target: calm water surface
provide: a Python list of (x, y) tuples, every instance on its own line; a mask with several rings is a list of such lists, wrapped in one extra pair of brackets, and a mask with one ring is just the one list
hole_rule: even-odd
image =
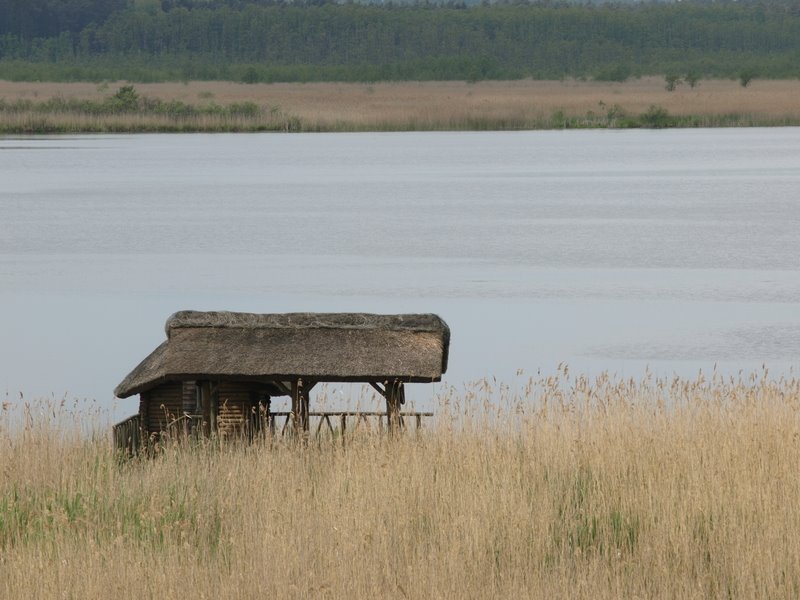
[[(730, 373), (767, 363), (774, 373), (789, 373), (800, 357), (800, 129), (742, 129), (677, 131), (266, 135), (157, 135), (0, 139), (0, 385), (7, 396), (67, 395), (112, 401), (114, 385), (164, 338), (163, 322), (175, 310), (438, 312), (450, 324), (453, 334), (448, 382), (455, 385), (489, 375), (512, 381), (518, 371), (551, 373), (562, 360), (575, 371), (638, 376), (647, 368), (656, 373), (690, 375), (713, 366)], [(135, 412), (134, 400), (117, 406), (120, 412)]]

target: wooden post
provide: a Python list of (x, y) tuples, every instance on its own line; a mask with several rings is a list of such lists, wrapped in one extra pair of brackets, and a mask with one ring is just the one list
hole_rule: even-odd
[(304, 434), (308, 434), (310, 425), (309, 414), (309, 390), (300, 379), (300, 406), (301, 428)]
[(218, 399), (218, 383), (210, 382), (209, 385), (209, 396), (210, 418), (209, 424), (211, 433), (212, 435), (217, 433), (217, 417), (219, 412)]
[(270, 411), (267, 414), (267, 419), (269, 431), (270, 438), (274, 438), (275, 434), (275, 418)]
[(202, 435), (207, 437), (210, 436), (213, 430), (211, 424), (213, 411), (211, 405), (211, 384), (207, 381), (197, 383), (200, 387), (201, 429)]
[(264, 413), (258, 416), (262, 419), (261, 425), (270, 435), (274, 435), (274, 426), (273, 421), (271, 417), (271, 396), (267, 396), (266, 399), (265, 405), (263, 408)]
[(400, 407), (404, 400), (404, 396), (403, 383), (398, 381), (387, 382), (384, 384), (387, 412), (387, 426), (389, 434), (393, 435), (395, 431), (399, 431), (401, 426)]
[(182, 434), (186, 439), (192, 434), (196, 424), (196, 420), (198, 404), (198, 389), (195, 381), (182, 381)]
[(293, 428), (293, 432), (296, 434), (299, 430), (300, 410), (299, 406), (300, 386), (301, 385), (300, 380), (291, 381), (291, 417)]
[(309, 430), (309, 399), (308, 392), (305, 388), (302, 379), (297, 379), (292, 382), (292, 413), (294, 429), (296, 434), (302, 433), (307, 434)]

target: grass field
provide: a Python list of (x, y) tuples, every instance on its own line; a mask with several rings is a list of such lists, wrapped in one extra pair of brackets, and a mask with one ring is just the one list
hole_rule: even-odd
[(664, 78), (645, 78), (621, 83), (584, 81), (434, 82), (356, 84), (324, 83), (294, 84), (241, 84), (222, 82), (197, 82), (135, 85), (141, 97), (185, 104), (197, 109), (226, 107), (232, 104), (252, 103), (260, 110), (247, 115), (225, 115), (223, 110), (210, 110), (200, 115), (188, 115), (183, 112), (155, 114), (144, 111), (107, 115), (82, 114), (80, 110), (48, 109), (41, 113), (33, 108), (51, 99), (100, 101), (114, 93), (121, 84), (0, 82), (0, 132), (175, 131), (257, 131), (261, 130), (322, 131), (462, 130), (539, 129), (573, 127), (622, 127), (800, 125), (800, 80), (756, 80), (746, 88), (732, 80), (702, 80), (694, 89), (683, 83), (673, 92), (666, 91)]
[(800, 593), (800, 381), (755, 375), (734, 380), (719, 378), (623, 381), (603, 376), (591, 381), (561, 372), (505, 386), (488, 380), (459, 391), (440, 389), (436, 423), (419, 435), (408, 434), (391, 439), (368, 433), (352, 435), (344, 449), (338, 440), (307, 443), (208, 444), (198, 448), (168, 447), (156, 458), (118, 464), (104, 432), (88, 439), (68, 408), (33, 402), (24, 413), (24, 426), (14, 427), (8, 405), (0, 415), (0, 597), (6, 598), (378, 598), (796, 598)]

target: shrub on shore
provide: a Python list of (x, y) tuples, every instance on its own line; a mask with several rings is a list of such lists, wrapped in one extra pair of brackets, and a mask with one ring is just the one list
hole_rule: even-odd
[(183, 131), (290, 131), (298, 126), (296, 121), (276, 107), (261, 107), (250, 101), (239, 102), (223, 105), (210, 101), (200, 104), (192, 104), (177, 100), (166, 101), (140, 95), (132, 85), (123, 85), (113, 94), (100, 100), (68, 98), (58, 95), (40, 102), (22, 98), (9, 103), (0, 97), (0, 133), (43, 133)]

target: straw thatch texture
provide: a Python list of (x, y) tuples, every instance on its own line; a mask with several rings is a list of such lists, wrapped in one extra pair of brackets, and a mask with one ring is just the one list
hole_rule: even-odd
[(427, 314), (399, 315), (378, 315), (359, 313), (310, 313), (264, 314), (182, 311), (171, 316), (166, 323), (167, 340), (130, 373), (116, 389), (114, 394), (123, 398), (151, 388), (165, 381), (196, 379), (286, 381), (300, 377), (317, 381), (375, 381), (396, 379), (408, 382), (439, 381), (446, 370), (449, 345), (449, 328), (438, 316)]

